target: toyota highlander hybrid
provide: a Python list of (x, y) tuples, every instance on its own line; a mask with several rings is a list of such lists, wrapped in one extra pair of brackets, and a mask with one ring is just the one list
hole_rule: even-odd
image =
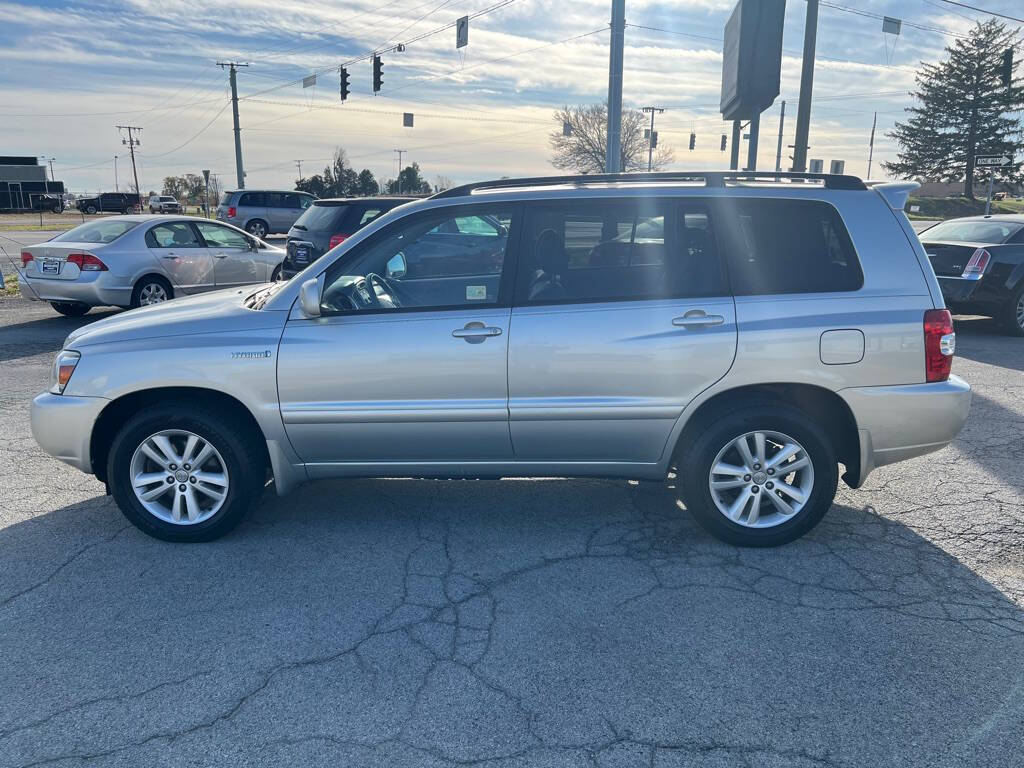
[(591, 476), (658, 480), (675, 471), (686, 508), (716, 537), (745, 546), (777, 546), (809, 532), (831, 508), (839, 477), (856, 489), (874, 468), (934, 451), (951, 442), (967, 419), (972, 391), (951, 371), (955, 342), (952, 320), (925, 252), (902, 211), (913, 183), (868, 185), (851, 176), (698, 172), (502, 180), (456, 188), (388, 212), (315, 261), (289, 282), (219, 291), (134, 310), (72, 332), (54, 362), (52, 387), (32, 402), (32, 433), (46, 452), (104, 481), (129, 521), (155, 537), (180, 541), (211, 540), (237, 525), (271, 480), (281, 495), (303, 482), (328, 477), (430, 477)]

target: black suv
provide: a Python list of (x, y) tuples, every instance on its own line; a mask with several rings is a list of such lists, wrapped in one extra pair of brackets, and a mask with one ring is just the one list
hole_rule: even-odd
[(287, 254), (283, 262), (281, 272), (282, 279), (290, 278), (360, 229), (388, 211), (412, 200), (404, 197), (369, 197), (365, 198), (330, 199), (316, 200), (299, 218), (288, 232), (286, 246)]
[(96, 196), (79, 198), (76, 202), (76, 208), (85, 214), (94, 214), (102, 212), (130, 214), (137, 210), (141, 210), (141, 200), (140, 195), (133, 193), (102, 193)]

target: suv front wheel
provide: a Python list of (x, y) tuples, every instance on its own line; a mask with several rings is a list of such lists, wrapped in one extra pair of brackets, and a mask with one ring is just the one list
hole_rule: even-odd
[(211, 410), (196, 407), (185, 413), (182, 407), (161, 406), (138, 413), (127, 422), (114, 439), (109, 455), (107, 474), (112, 495), (126, 518), (143, 532), (160, 539), (181, 542), (209, 541), (221, 537), (238, 525), (261, 492), (265, 475), (265, 463), (254, 447), (257, 443), (237, 424)]
[(684, 453), (679, 462), (686, 504), (699, 524), (718, 539), (740, 546), (765, 547), (786, 544), (804, 535), (820, 522), (833, 503), (838, 481), (838, 466), (835, 451), (826, 434), (808, 417), (798, 410), (776, 402), (768, 402), (727, 413), (711, 420)]

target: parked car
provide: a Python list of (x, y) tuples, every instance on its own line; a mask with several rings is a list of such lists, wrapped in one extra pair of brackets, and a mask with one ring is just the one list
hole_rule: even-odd
[(102, 212), (130, 214), (141, 209), (141, 200), (139, 195), (134, 193), (102, 193), (98, 195), (87, 197), (81, 197), (76, 200), (76, 208), (85, 214), (96, 214)]
[(184, 212), (181, 204), (175, 197), (168, 195), (153, 195), (149, 197), (148, 204), (150, 213), (170, 213), (179, 214)]
[(849, 176), (777, 175), (690, 172), (495, 181), (457, 188), (391, 211), (358, 232), (287, 283), (190, 298), (108, 319), (73, 331), (55, 361), (52, 387), (32, 402), (32, 432), (45, 451), (105, 482), (128, 520), (152, 536), (175, 541), (212, 540), (233, 528), (259, 497), (270, 474), (280, 495), (307, 480), (331, 477), (441, 477), (590, 476), (658, 480), (673, 472), (687, 509), (715, 536), (739, 545), (772, 546), (791, 541), (813, 528), (831, 507), (842, 463), (845, 483), (856, 489), (876, 467), (937, 450), (952, 441), (967, 419), (972, 391), (951, 370), (956, 338), (936, 278), (902, 208), (914, 183), (871, 185)]
[(340, 244), (357, 231), (388, 211), (411, 200), (403, 197), (319, 199), (313, 202), (288, 231), (286, 246), (287, 253), (282, 269), (282, 277), (288, 279), (321, 257), (324, 253)]
[(269, 234), (281, 234), (286, 233), (316, 198), (311, 194), (293, 191), (269, 190), (238, 190), (224, 193), (216, 210), (216, 218), (240, 227), (257, 237), (262, 238)]
[(218, 289), (265, 283), (279, 278), (284, 252), (230, 225), (192, 217), (137, 215), (90, 221), (42, 243), (21, 249), (22, 270), (18, 280), (23, 297), (50, 302), (54, 309), (66, 316), (81, 316), (95, 306), (135, 307), (160, 303), (176, 297)]
[(994, 317), (1011, 334), (1024, 337), (1024, 215), (991, 215), (947, 220), (921, 232), (920, 236), (947, 303), (954, 312)]
[(61, 213), (64, 209), (63, 201), (61, 195), (57, 194), (42, 194), (33, 196), (32, 201), (32, 211), (49, 211), (53, 213)]

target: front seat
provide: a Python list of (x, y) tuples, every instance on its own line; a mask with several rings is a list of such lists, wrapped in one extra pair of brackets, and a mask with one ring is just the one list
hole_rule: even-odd
[(195, 245), (195, 240), (190, 231), (184, 228), (176, 228), (173, 230), (172, 243), (174, 246), (188, 247)]
[(555, 230), (550, 228), (542, 231), (536, 239), (534, 262), (538, 267), (530, 283), (528, 296), (531, 301), (549, 301), (564, 298), (567, 294), (561, 279), (568, 266), (568, 259), (562, 238)]

